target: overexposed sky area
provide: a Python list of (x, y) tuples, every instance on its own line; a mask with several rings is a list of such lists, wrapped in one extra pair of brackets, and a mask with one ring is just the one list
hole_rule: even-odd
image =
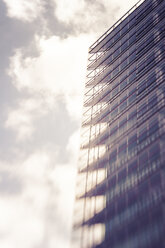
[(76, 176), (76, 167), (79, 145), (79, 133), (82, 111), (82, 103), (88, 52), (88, 47), (134, 4), (135, 0), (25, 0), (0, 0), (0, 31), (1, 35), (0, 50), (1, 57), (0, 62), (0, 81), (1, 85), (0, 98), (0, 107), (1, 111), (0, 120), (0, 240), (0, 248), (70, 248), (69, 243), (70, 238)]

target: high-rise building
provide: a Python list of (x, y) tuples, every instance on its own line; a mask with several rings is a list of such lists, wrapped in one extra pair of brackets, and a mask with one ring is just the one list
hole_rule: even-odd
[(165, 0), (147, 0), (139, 2), (92, 45), (89, 50), (89, 55), (87, 79), (85, 90), (84, 109), (82, 124), (82, 138), (80, 154), (76, 201), (75, 206), (75, 219), (73, 244), (77, 237), (78, 241), (74, 247), (79, 248), (165, 248)]

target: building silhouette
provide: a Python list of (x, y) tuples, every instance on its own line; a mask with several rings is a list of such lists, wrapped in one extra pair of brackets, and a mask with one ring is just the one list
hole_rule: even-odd
[(87, 80), (85, 90), (83, 119), (77, 188), (77, 194), (75, 206), (75, 222), (73, 236), (73, 247), (80, 248), (165, 248), (165, 0), (146, 0), (140, 1), (89, 48), (89, 54)]

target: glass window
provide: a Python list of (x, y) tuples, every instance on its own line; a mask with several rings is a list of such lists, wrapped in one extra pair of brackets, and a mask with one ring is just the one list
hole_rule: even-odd
[(126, 118), (120, 122), (119, 125), (119, 130), (120, 134), (124, 132), (126, 130), (127, 126), (127, 119)]
[[(132, 29), (130, 29), (129, 32), (129, 37), (133, 37), (131, 36), (136, 35), (136, 29), (134, 28)], [(136, 20), (132, 20), (135, 21), (136, 23)], [(136, 19), (136, 18), (135, 17), (135, 19)]]
[(136, 172), (138, 168), (138, 165), (137, 160), (135, 160), (129, 164), (128, 167), (128, 172), (129, 174), (132, 173)]
[(125, 81), (121, 82), (120, 86), (120, 90), (123, 90), (127, 85), (127, 80), (123, 80)]
[(135, 44), (133, 47), (132, 45), (129, 49), (129, 55), (133, 54), (131, 53), (136, 53), (136, 49)]
[(131, 44), (136, 41), (136, 35), (134, 33), (129, 39), (129, 44)]
[(112, 55), (110, 55), (107, 60), (106, 59), (107, 64), (112, 62)]
[(155, 60), (155, 57), (154, 53), (150, 55), (149, 55), (146, 60), (147, 65)]
[(111, 73), (109, 73), (106, 77), (107, 81), (109, 81), (112, 77)]
[(127, 33), (124, 37), (123, 36), (121, 40), (122, 44), (126, 42), (129, 37), (129, 35)]
[(118, 213), (122, 211), (123, 211), (123, 210), (126, 206), (126, 197), (124, 196), (122, 196), (118, 199), (117, 206)]
[(114, 80), (112, 83), (112, 90), (119, 84), (118, 80)]
[(129, 96), (129, 99), (128, 97), (129, 104), (133, 103), (136, 99), (136, 92), (133, 93), (133, 94)]
[(136, 148), (137, 144), (137, 134), (135, 134), (129, 138), (128, 141), (128, 151), (130, 151), (135, 148)]
[(125, 72), (121, 74), (123, 75), (120, 76), (120, 82), (122, 82), (127, 79), (127, 74)]
[(128, 42), (126, 42), (122, 44), (121, 48), (121, 52), (123, 52), (128, 46)]
[(149, 189), (148, 181), (146, 181), (140, 185), (139, 185), (138, 189), (140, 197), (141, 196), (148, 193)]
[(132, 189), (132, 190), (128, 192), (128, 205), (130, 205), (134, 204), (137, 200), (137, 195), (135, 189)]
[(149, 155), (151, 161), (152, 160), (156, 157), (159, 157), (160, 155), (160, 148), (158, 143), (157, 143), (153, 145), (152, 146), (149, 151)]
[(143, 61), (140, 65), (139, 63), (137, 70), (139, 74), (142, 70), (146, 69), (145, 68), (145, 62)]
[(116, 96), (119, 91), (119, 86), (115, 87), (112, 91), (112, 98), (113, 96), (114, 98), (115, 94)]
[(114, 151), (110, 153), (110, 160), (109, 158), (110, 163), (115, 162), (117, 159), (117, 149), (114, 150)]
[(149, 109), (150, 109), (156, 106), (157, 104), (157, 96), (153, 96), (153, 97), (149, 99), (148, 103)]
[(141, 168), (147, 164), (148, 160), (148, 154), (146, 151), (144, 152), (141, 154), (140, 153), (139, 160), (139, 164), (140, 168)]
[(118, 113), (118, 107), (114, 109), (111, 113), (111, 117), (114, 118)]
[[(144, 50), (144, 43), (143, 43), (139, 45), (136, 52), (137, 52), (137, 55), (143, 48)], [(145, 41), (144, 40), (144, 42), (145, 42)]]
[(156, 76), (157, 75), (154, 74), (150, 75), (147, 79), (147, 85), (148, 87), (154, 83), (155, 81), (156, 83)]
[(136, 77), (136, 71), (135, 71), (131, 73), (129, 77), (129, 83), (132, 83)]
[(120, 65), (120, 70), (123, 70), (127, 65), (127, 59), (123, 61)]
[(111, 110), (114, 110), (118, 105), (118, 103), (114, 102), (112, 104)]
[(105, 135), (101, 137), (99, 142), (101, 143), (105, 141), (109, 136), (109, 134), (107, 133), (105, 134), (103, 134)]
[(113, 68), (115, 69), (119, 63), (119, 58), (115, 60), (113, 64)]
[(136, 124), (137, 118), (136, 114), (132, 115), (131, 119), (129, 115), (128, 126), (130, 127)]
[(112, 72), (112, 77), (116, 76), (118, 74), (119, 70), (119, 66), (115, 68)]
[(132, 111), (129, 115), (129, 119), (130, 121), (135, 118), (136, 118), (137, 114), (137, 111), (136, 110)]
[(147, 109), (147, 103), (145, 102), (139, 106), (138, 115), (141, 116), (146, 113)]
[(161, 180), (160, 173), (158, 173), (152, 177), (151, 180), (151, 185), (153, 188), (156, 184), (157, 185), (161, 184)]
[(132, 53), (129, 57), (129, 63), (130, 63), (134, 60), (136, 59), (136, 52)]
[(101, 119), (102, 119), (108, 115), (110, 111), (109, 109), (101, 115)]
[(110, 135), (115, 135), (113, 134), (117, 133), (118, 127), (116, 126), (114, 127), (110, 130)]
[(130, 96), (134, 93), (136, 93), (136, 85), (135, 84), (131, 86), (129, 90), (131, 90), (129, 92), (129, 96)]
[(127, 100), (124, 100), (121, 104), (120, 102), (119, 109), (120, 112), (124, 110), (127, 106)]
[[(125, 25), (121, 30), (121, 35), (123, 35), (128, 29), (128, 25)], [(128, 20), (126, 19), (125, 19), (126, 21)]]
[(108, 207), (107, 209), (108, 211), (109, 216), (114, 216), (115, 214), (115, 204), (112, 202)]
[(109, 181), (109, 186), (111, 186), (111, 187), (116, 185), (116, 175), (112, 177)]
[(146, 88), (146, 84), (144, 80), (143, 82), (141, 82), (138, 88), (138, 94), (144, 93), (143, 92)]
[(153, 121), (149, 123), (149, 135), (151, 135), (156, 132), (159, 128), (159, 123), (157, 119), (153, 119), (155, 120), (151, 120)]
[(117, 57), (119, 55), (120, 51), (118, 48), (113, 54), (113, 59)]
[(143, 142), (147, 137), (147, 128), (144, 128), (139, 134), (139, 143)]
[(146, 45), (152, 44), (150, 43), (152, 42), (153, 44), (154, 38), (153, 32), (147, 39), (146, 41)]
[(136, 12), (135, 11), (131, 13), (130, 14), (128, 17), (129, 19), (129, 24), (133, 21), (135, 21), (136, 17)]
[(127, 143), (125, 142), (119, 146), (119, 155), (125, 155), (126, 153), (127, 147)]
[(126, 52), (122, 55), (120, 62), (121, 61), (125, 61), (123, 60), (127, 59), (128, 55), (128, 51)]
[(120, 121), (119, 125), (119, 129), (120, 128), (127, 123), (127, 118), (124, 118), (124, 119)]
[(113, 39), (114, 39), (114, 42), (118, 40), (120, 36), (120, 32), (116, 33)]
[(124, 169), (119, 172), (118, 175), (118, 180), (120, 183), (120, 181), (125, 179), (127, 174), (126, 169), (125, 167)]

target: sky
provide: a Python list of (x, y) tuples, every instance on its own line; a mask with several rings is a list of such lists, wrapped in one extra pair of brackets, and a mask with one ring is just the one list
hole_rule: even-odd
[(70, 241), (75, 189), (77, 165), (80, 137), (80, 130), (88, 50), (89, 46), (137, 2), (133, 0), (32, 0), (0, 0), (0, 32), (1, 36), (0, 43), (0, 82), (1, 86), (0, 95), (0, 107), (1, 111), (0, 120), (0, 240), (0, 248), (70, 248)]

